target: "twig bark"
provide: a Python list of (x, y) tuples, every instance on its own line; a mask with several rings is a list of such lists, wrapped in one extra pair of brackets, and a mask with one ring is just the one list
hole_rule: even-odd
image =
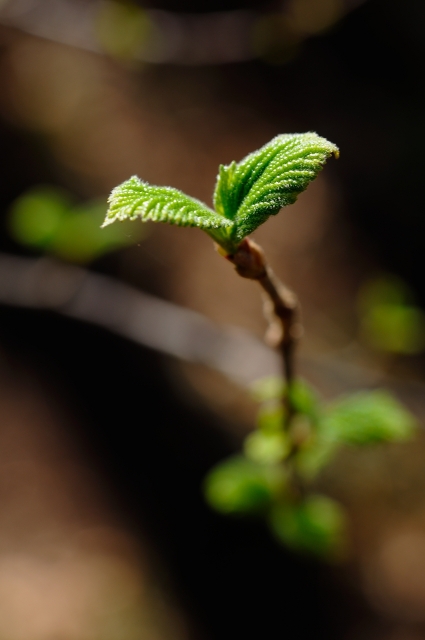
[(269, 322), (268, 339), (281, 352), (283, 367), (283, 373), (286, 381), (287, 389), (285, 401), (289, 419), (294, 412), (289, 391), (294, 379), (294, 352), (297, 341), (302, 333), (302, 329), (299, 318), (299, 305), (296, 295), (281, 283), (267, 263), (264, 253), (261, 247), (251, 239), (245, 238), (234, 254), (225, 254), (226, 258), (234, 265), (238, 274), (242, 277), (258, 281), (267, 295), (273, 315), (268, 312)]

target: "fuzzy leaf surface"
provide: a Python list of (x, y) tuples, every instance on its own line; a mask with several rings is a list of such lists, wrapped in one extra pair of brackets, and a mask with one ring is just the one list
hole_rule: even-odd
[(283, 134), (276, 137), (260, 149), (250, 154), (239, 163), (233, 162), (229, 165), (220, 167), (214, 195), (214, 205), (217, 212), (234, 223), (231, 233), (232, 242), (238, 243), (268, 219), (269, 215), (275, 215), (284, 206), (294, 203), (299, 195), (317, 175), (331, 155), (338, 156), (338, 149), (334, 144), (312, 132), (301, 134)]
[(232, 222), (208, 208), (205, 204), (188, 196), (176, 189), (169, 187), (154, 186), (140, 180), (136, 175), (114, 189), (109, 198), (109, 209), (103, 226), (107, 226), (115, 221), (132, 220), (139, 218), (143, 221), (165, 222), (181, 226), (198, 227), (208, 232), (218, 241), (227, 228), (232, 226)]

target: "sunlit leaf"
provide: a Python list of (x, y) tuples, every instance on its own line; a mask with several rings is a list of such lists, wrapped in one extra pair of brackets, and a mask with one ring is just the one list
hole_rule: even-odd
[(143, 221), (167, 222), (181, 226), (191, 226), (203, 229), (228, 253), (234, 253), (242, 240), (270, 216), (277, 213), (281, 207), (295, 202), (297, 197), (319, 173), (329, 156), (338, 154), (337, 147), (314, 132), (300, 134), (283, 134), (276, 137), (262, 148), (248, 156), (239, 163), (233, 162), (229, 165), (220, 167), (214, 198), (215, 212), (199, 201), (173, 188), (153, 186), (134, 176), (113, 190), (109, 200), (110, 206), (104, 226), (118, 220), (139, 218)]
[(345, 540), (346, 519), (342, 507), (336, 502), (327, 497), (320, 495), (311, 495), (299, 504), (277, 505), (271, 509), (269, 523), (271, 529), (278, 539), (286, 545), (296, 550), (313, 554), (320, 557), (327, 557), (338, 556), (342, 551)]
[(397, 401), (389, 392), (382, 390), (355, 393), (332, 404), (323, 418), (321, 425), (321, 430), (326, 438), (350, 444), (357, 445), (388, 441), (401, 441), (409, 438), (413, 435), (417, 422), (410, 412)]
[(208, 503), (217, 510), (224, 513), (234, 513), (255, 512), (263, 509), (271, 503), (275, 495), (277, 495), (285, 483), (284, 469), (277, 465), (268, 465), (257, 463), (240, 456), (236, 456), (221, 463), (211, 470), (205, 481), (205, 493)]
[(270, 215), (274, 215), (284, 206), (294, 203), (298, 196), (318, 174), (331, 154), (338, 155), (338, 149), (334, 144), (312, 132), (302, 134), (283, 134), (276, 137), (263, 147), (249, 155), (239, 163), (233, 162), (225, 167), (221, 164), (214, 195), (214, 204), (217, 212), (235, 222), (231, 235), (234, 242), (239, 242), (264, 222)]
[(107, 226), (117, 220), (122, 221), (127, 219), (134, 220), (139, 218), (143, 221), (166, 222), (180, 226), (198, 227), (214, 235), (220, 236), (219, 232), (232, 226), (232, 222), (211, 210), (201, 202), (188, 196), (175, 188), (152, 186), (134, 176), (113, 190), (109, 199), (109, 209), (103, 226)]

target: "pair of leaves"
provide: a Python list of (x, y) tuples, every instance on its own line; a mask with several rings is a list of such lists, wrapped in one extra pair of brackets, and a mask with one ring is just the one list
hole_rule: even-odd
[(134, 219), (140, 217), (142, 221), (166, 222), (182, 226), (189, 226), (201, 228), (229, 253), (233, 253), (243, 239), (283, 207), (294, 202), (300, 194), (317, 175), (331, 155), (338, 156), (338, 148), (327, 140), (312, 132), (301, 134), (283, 134), (276, 137), (263, 147), (249, 155), (240, 162), (220, 167), (214, 194), (214, 211), (201, 202), (173, 188), (153, 186), (134, 176), (113, 190), (109, 200), (109, 209), (103, 227), (117, 220)]

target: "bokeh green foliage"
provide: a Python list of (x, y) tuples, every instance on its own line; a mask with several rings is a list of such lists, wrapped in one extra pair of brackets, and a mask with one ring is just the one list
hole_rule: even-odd
[(123, 1), (116, 1), (112, 2), (106, 2), (100, 5), (96, 23), (96, 35), (99, 42), (102, 47), (109, 55), (122, 61), (131, 61), (135, 59), (143, 44), (149, 37), (152, 26), (146, 12), (139, 6), (133, 2)]
[(378, 351), (390, 354), (410, 355), (422, 352), (425, 348), (425, 314), (415, 303), (413, 295), (409, 288), (400, 278), (390, 275), (381, 275), (366, 282), (361, 288), (358, 295), (358, 309), (360, 320), (360, 332), (361, 338), (369, 346)]
[(208, 502), (218, 511), (228, 514), (249, 514), (261, 517), (278, 540), (292, 549), (327, 559), (340, 557), (346, 548), (347, 536), (347, 519), (343, 506), (328, 496), (316, 493), (314, 482), (322, 470), (329, 465), (342, 447), (362, 447), (379, 443), (404, 441), (412, 437), (416, 428), (416, 419), (388, 392), (380, 389), (360, 392), (341, 397), (330, 403), (323, 402), (315, 391), (304, 381), (298, 380), (291, 385), (290, 394), (293, 415), (288, 419), (284, 401), (286, 391), (284, 381), (278, 377), (259, 380), (253, 387), (253, 396), (260, 403), (256, 428), (244, 441), (243, 453), (218, 464), (205, 479), (205, 492)]
[(17, 242), (34, 250), (56, 256), (64, 260), (81, 264), (88, 263), (106, 253), (139, 241), (145, 234), (144, 228), (128, 225), (112, 227), (102, 231), (100, 227), (105, 216), (106, 208), (106, 200), (93, 200), (76, 206), (70, 194), (55, 187), (40, 186), (25, 193), (12, 204), (9, 213), (8, 224), (11, 235)]

